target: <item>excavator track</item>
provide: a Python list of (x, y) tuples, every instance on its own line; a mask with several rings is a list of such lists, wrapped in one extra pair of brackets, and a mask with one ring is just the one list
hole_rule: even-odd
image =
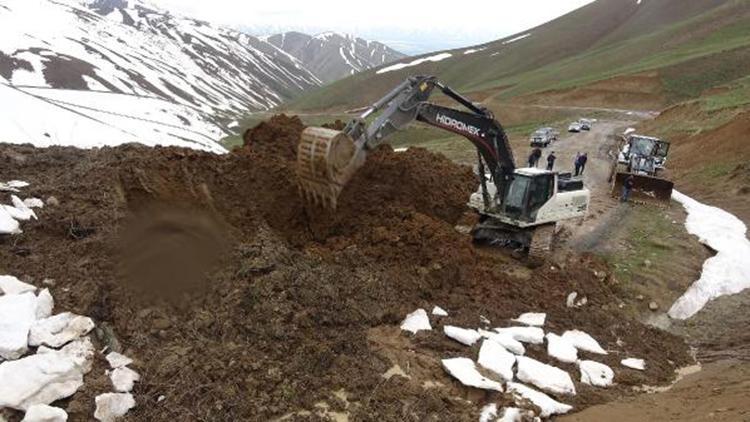
[(534, 259), (541, 259), (545, 257), (550, 253), (555, 233), (556, 223), (552, 223), (539, 226), (534, 229), (529, 246), (528, 257)]

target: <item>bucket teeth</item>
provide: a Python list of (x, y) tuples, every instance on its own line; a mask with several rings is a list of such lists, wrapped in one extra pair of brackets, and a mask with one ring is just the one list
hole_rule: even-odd
[(298, 184), (301, 196), (307, 201), (315, 205), (335, 210), (338, 196), (358, 165), (356, 158), (357, 152), (354, 144), (350, 137), (341, 132), (323, 128), (309, 127), (303, 133), (298, 147), (297, 162), (297, 170)]

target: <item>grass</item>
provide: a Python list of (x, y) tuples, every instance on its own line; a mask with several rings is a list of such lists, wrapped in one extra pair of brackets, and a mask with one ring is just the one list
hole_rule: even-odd
[(658, 270), (659, 264), (668, 261), (672, 256), (674, 252), (669, 240), (675, 234), (675, 227), (671, 219), (662, 211), (653, 207), (641, 206), (634, 206), (627, 217), (627, 221), (619, 223), (626, 225), (626, 234), (624, 240), (624, 249), (617, 253), (607, 254), (605, 258), (614, 270), (615, 275), (618, 280), (632, 283), (634, 278), (644, 275), (650, 275)]

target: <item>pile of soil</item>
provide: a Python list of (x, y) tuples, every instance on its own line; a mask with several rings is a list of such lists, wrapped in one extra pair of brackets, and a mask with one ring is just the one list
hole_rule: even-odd
[[(531, 269), (493, 249), (478, 249), (453, 226), (467, 219), (465, 202), (476, 185), (470, 170), (420, 148), (397, 154), (385, 145), (374, 152), (342, 194), (336, 213), (313, 208), (299, 198), (294, 174), (295, 146), (304, 125), (295, 117), (278, 116), (247, 132), (245, 147), (222, 156), (182, 149), (127, 146), (87, 151), (58, 147), (41, 150), (23, 146), (0, 146), (0, 180), (22, 179), (32, 183), (23, 195), (57, 199), (39, 212), (41, 220), (24, 225), (24, 235), (0, 239), (0, 270), (37, 283), (53, 277), (57, 309), (89, 315), (97, 320), (99, 342), (132, 355), (143, 378), (134, 391), (139, 406), (128, 415), (131, 420), (323, 420), (344, 413), (354, 420), (476, 420), (480, 405), (503, 397), (464, 388), (444, 373), (439, 359), (460, 356), (476, 357), (476, 352), (444, 337), (441, 325), (481, 326), (480, 314), (499, 327), (523, 311), (547, 311), (548, 329), (557, 332), (575, 328), (587, 331), (613, 352), (602, 361), (615, 368), (618, 386), (605, 391), (578, 384), (579, 396), (564, 399), (579, 408), (630, 393), (632, 385), (669, 382), (675, 368), (689, 361), (682, 340), (626, 318), (618, 309), (617, 283), (604, 264), (588, 256)], [(95, 395), (110, 390), (100, 364), (89, 376), (87, 387), (66, 405), (72, 421), (91, 419)], [(430, 310), (435, 304), (449, 310), (450, 316), (433, 322), (434, 330), (409, 337), (397, 328), (406, 314), (420, 307)], [(646, 372), (620, 369), (619, 360), (627, 355), (647, 359)], [(564, 306), (572, 290), (588, 297), (588, 306), (576, 309)], [(549, 361), (542, 347), (529, 347), (529, 355)], [(410, 376), (384, 377), (396, 365)], [(191, 279), (183, 287), (179, 278)], [(564, 368), (577, 374), (573, 365)]]

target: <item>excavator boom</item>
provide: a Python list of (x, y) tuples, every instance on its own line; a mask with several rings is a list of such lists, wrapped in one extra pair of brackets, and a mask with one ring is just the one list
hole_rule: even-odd
[[(342, 132), (316, 127), (309, 127), (304, 130), (298, 147), (297, 166), (298, 183), (302, 194), (311, 201), (335, 210), (338, 197), (346, 184), (365, 161), (367, 153), (381, 144), (392, 134), (416, 120), (461, 135), (474, 144), (481, 158), (482, 164), (486, 164), (498, 189), (503, 189), (515, 169), (512, 151), (502, 127), (488, 110), (481, 108), (431, 76), (416, 76), (406, 80), (373, 105), (364, 113), (350, 122)], [(469, 111), (459, 110), (427, 102), (435, 88), (465, 107)], [(377, 113), (381, 113), (369, 124), (369, 118)]]

